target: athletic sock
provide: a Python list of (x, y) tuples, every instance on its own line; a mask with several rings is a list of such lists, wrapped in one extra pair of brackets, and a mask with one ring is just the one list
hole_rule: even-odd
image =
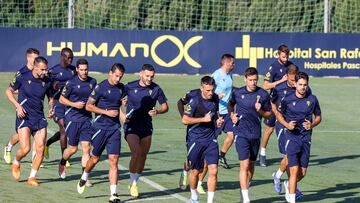
[(36, 153), (35, 151), (32, 151), (32, 161), (35, 159)]
[(110, 192), (111, 194), (110, 195), (116, 194), (117, 192), (116, 193), (117, 189), (117, 185), (110, 185)]
[(249, 197), (248, 190), (241, 190), (242, 198), (243, 202), (249, 202), (250, 201)]
[(185, 178), (188, 174), (189, 173), (185, 170), (183, 170), (183, 176), (185, 176)]
[(196, 189), (190, 189), (191, 191), (191, 199), (194, 200), (198, 200), (198, 196), (197, 191)]
[(266, 148), (261, 147), (260, 154), (262, 156), (266, 156)]
[(20, 165), (20, 161), (16, 160), (16, 158), (14, 158), (13, 163), (14, 164), (18, 166)]
[(10, 142), (9, 142), (6, 147), (6, 151), (11, 151), (13, 146)]
[(294, 194), (289, 194), (290, 199), (290, 203), (295, 203), (295, 199), (296, 195)]
[(29, 178), (35, 177), (37, 172), (37, 170), (31, 169), (30, 175)]
[(215, 192), (209, 192), (208, 190), (207, 195), (207, 203), (213, 203), (214, 196)]
[(275, 177), (276, 175), (276, 178), (280, 179), (282, 175), (284, 172), (281, 171), (280, 168), (276, 171)]
[(62, 158), (60, 162), (60, 165), (64, 166), (65, 164), (66, 166), (66, 161), (68, 161)]
[(202, 181), (199, 180), (197, 185), (198, 187), (202, 185)]
[(138, 173), (130, 173), (130, 181), (129, 179), (130, 184), (136, 184), (136, 174)]
[(142, 174), (140, 173), (135, 173), (135, 176), (136, 180), (135, 178), (136, 182), (137, 183)]
[(224, 158), (226, 154), (225, 152), (221, 151), (220, 152), (219, 156), (222, 158)]
[(82, 174), (81, 179), (87, 181), (89, 175), (90, 174), (84, 171)]

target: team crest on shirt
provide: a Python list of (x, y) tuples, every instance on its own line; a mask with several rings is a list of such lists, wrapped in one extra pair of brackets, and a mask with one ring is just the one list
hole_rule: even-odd
[(283, 71), (283, 69), (280, 69), (281, 74)]
[(111, 92), (111, 90), (108, 90), (108, 94), (112, 93)]
[(191, 105), (187, 104), (184, 108), (184, 112), (187, 113), (189, 113), (191, 110)]
[(152, 90), (147, 91), (149, 92), (149, 96), (150, 95), (152, 94)]
[(296, 104), (295, 100), (293, 103), (292, 101), (292, 105), (295, 106)]
[(265, 76), (266, 78), (270, 78), (271, 75), (270, 72), (267, 72)]
[(45, 82), (42, 82), (42, 86), (44, 87), (45, 86)]
[(31, 80), (28, 80), (28, 84), (30, 85), (31, 84)]
[(284, 95), (288, 94), (287, 93), (287, 90), (284, 90)]
[(243, 100), (245, 96), (243, 95), (241, 95), (241, 97)]
[(61, 77), (63, 74), (61, 71), (60, 73), (59, 73)]
[(80, 85), (77, 85), (78, 90), (80, 87)]
[(89, 84), (90, 89), (92, 89), (93, 85), (92, 87), (92, 84)]
[(136, 88), (134, 91), (135, 95), (136, 94), (138, 90)]
[(308, 107), (312, 104), (311, 103), (309, 100), (306, 102)]

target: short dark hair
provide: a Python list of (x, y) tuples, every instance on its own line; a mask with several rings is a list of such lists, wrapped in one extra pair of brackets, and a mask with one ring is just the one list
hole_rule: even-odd
[(87, 65), (88, 67), (88, 61), (87, 60), (82, 58), (83, 59), (78, 59), (76, 63), (76, 68), (80, 67), (78, 66), (81, 65)]
[(123, 64), (119, 63), (114, 63), (116, 64), (113, 64), (111, 68), (111, 72), (114, 73), (116, 69), (123, 73), (125, 73), (125, 68)]
[(287, 74), (295, 74), (296, 75), (299, 71), (298, 65), (297, 67), (295, 64), (289, 64), (287, 67), (286, 75)]
[(141, 71), (146, 71), (144, 70), (150, 71), (154, 71), (155, 73), (155, 68), (150, 64), (143, 64), (142, 69), (141, 67)]
[(39, 50), (38, 50), (34, 48), (29, 48), (26, 50), (26, 54), (34, 54), (32, 53), (39, 55), (40, 54)]
[(70, 48), (66, 47), (61, 50), (61, 55), (64, 55), (65, 52), (69, 53), (73, 53), (73, 52)]
[(281, 53), (282, 52), (288, 55), (289, 55), (290, 51), (287, 45), (283, 44), (278, 47), (278, 52)]
[(249, 77), (247, 76), (258, 75), (258, 72), (256, 68), (252, 67), (248, 67), (245, 71), (244, 74), (245, 78)]
[(209, 76), (205, 76), (201, 78), (201, 85), (215, 85), (215, 80), (211, 77)]
[(43, 63), (47, 65), (48, 65), (48, 63), (47, 59), (42, 56), (37, 56), (39, 57), (36, 57), (34, 61), (34, 65), (41, 63)]
[(230, 54), (226, 53), (227, 54), (223, 54), (221, 57), (220, 65), (223, 65), (223, 61), (227, 59), (234, 59), (234, 56)]
[(309, 81), (309, 76), (304, 72), (298, 72), (296, 76), (295, 77), (295, 82), (297, 82), (301, 79), (303, 79), (307, 81), (308, 83)]

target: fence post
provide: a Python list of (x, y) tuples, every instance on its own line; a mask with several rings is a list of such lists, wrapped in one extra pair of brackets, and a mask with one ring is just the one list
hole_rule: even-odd
[(74, 28), (74, 16), (73, 18), (74, 7), (73, 0), (68, 0), (68, 27), (69, 29)]
[(329, 0), (324, 0), (324, 33), (326, 33), (330, 32), (329, 21)]

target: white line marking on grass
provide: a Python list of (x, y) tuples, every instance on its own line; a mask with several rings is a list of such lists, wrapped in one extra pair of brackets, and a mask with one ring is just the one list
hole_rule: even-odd
[(170, 199), (174, 199), (174, 197), (157, 197), (159, 198), (153, 197), (155, 198), (146, 198), (142, 199), (130, 200), (126, 200), (123, 202), (138, 202), (149, 201), (164, 200)]
[[(188, 199), (180, 195), (175, 193), (176, 194), (167, 191), (168, 189), (155, 182), (148, 179), (144, 177), (140, 177), (140, 180), (145, 183), (156, 189), (169, 195), (173, 198), (175, 198), (179, 200), (184, 202), (188, 202)], [(119, 165), (119, 169), (121, 170), (125, 170), (129, 171), (127, 170), (129, 169), (121, 165)], [(56, 132), (48, 128), (47, 131), (49, 133), (53, 134)], [(134, 202), (133, 200), (132, 202)]]
[[(188, 202), (188, 199), (178, 194), (171, 193), (167, 191), (168, 189), (160, 185), (159, 184), (144, 177), (140, 177), (139, 179), (143, 182), (158, 190), (167, 194), (175, 198), (184, 202)], [(127, 168), (121, 165), (119, 165), (119, 169), (122, 170), (128, 170)]]

